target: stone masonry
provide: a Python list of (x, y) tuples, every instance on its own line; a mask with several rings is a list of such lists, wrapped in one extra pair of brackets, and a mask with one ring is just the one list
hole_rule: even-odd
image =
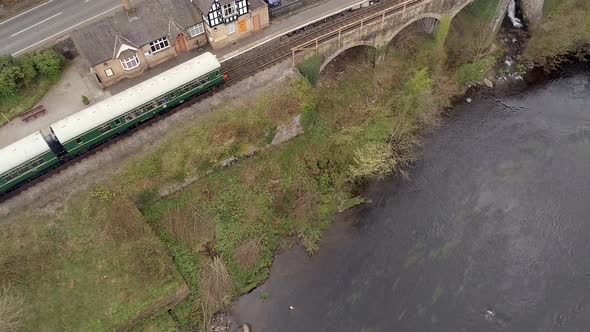
[(378, 52), (383, 49), (402, 31), (407, 27), (416, 22), (427, 32), (432, 32), (437, 22), (446, 17), (451, 19), (473, 0), (423, 0), (418, 2), (408, 2), (395, 5), (395, 10), (389, 9), (344, 28), (332, 32), (293, 49), (293, 66), (309, 57), (316, 55), (321, 56), (323, 61), (320, 71), (332, 60), (340, 54), (350, 48), (362, 45), (375, 48)]

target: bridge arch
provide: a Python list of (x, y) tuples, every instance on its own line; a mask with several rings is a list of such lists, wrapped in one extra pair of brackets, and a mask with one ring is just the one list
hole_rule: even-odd
[(389, 45), (396, 36), (410, 26), (417, 22), (421, 20), (428, 19), (435, 19), (439, 23), (443, 15), (435, 13), (424, 13), (416, 16), (406, 22), (401, 26), (392, 31), (387, 31), (383, 39), (383, 45)]
[(363, 42), (364, 41), (361, 41), (347, 45), (332, 54), (323, 61), (321, 66), (320, 67), (319, 73), (322, 73), (326, 66), (332, 61), (340, 55), (345, 52), (353, 48), (358, 47), (366, 47), (371, 48), (376, 50), (377, 48), (376, 46), (371, 43)]

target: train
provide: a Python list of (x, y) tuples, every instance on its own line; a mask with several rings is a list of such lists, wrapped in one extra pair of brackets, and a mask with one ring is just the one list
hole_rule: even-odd
[(66, 161), (100, 144), (132, 127), (172, 108), (193, 97), (224, 83), (229, 78), (222, 70), (220, 62), (212, 53), (207, 52), (119, 93), (90, 106), (53, 124), (46, 130), (36, 132), (12, 144), (0, 149), (0, 196)]

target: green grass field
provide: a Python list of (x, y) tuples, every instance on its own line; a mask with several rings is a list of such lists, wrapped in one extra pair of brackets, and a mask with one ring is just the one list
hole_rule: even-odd
[[(41, 327), (48, 331), (101, 331), (110, 330), (133, 317), (156, 301), (172, 294), (183, 282), (164, 249), (133, 205), (124, 201), (107, 201), (87, 194), (69, 200), (64, 211), (60, 212), (59, 216), (22, 214), (16, 220), (0, 225), (0, 286), (9, 287), (9, 291), (23, 299), (20, 330), (37, 330)], [(0, 318), (0, 331), (3, 322)]]

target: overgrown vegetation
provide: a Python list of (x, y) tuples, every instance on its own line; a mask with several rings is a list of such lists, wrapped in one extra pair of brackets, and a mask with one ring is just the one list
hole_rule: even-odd
[[(313, 87), (305, 80), (297, 80), (243, 105), (231, 105), (197, 124), (183, 130), (170, 139), (166, 150), (159, 150), (131, 164), (122, 181), (113, 190), (136, 201), (153, 201), (143, 205), (146, 217), (172, 255), (179, 270), (193, 292), (191, 299), (176, 308), (175, 312), (187, 328), (202, 328), (213, 313), (226, 307), (233, 297), (250, 289), (267, 278), (273, 253), (289, 239), (299, 239), (310, 254), (317, 251), (322, 232), (338, 210), (352, 200), (359, 201), (357, 194), (359, 186), (373, 179), (381, 178), (393, 172), (406, 176), (408, 167), (416, 159), (420, 130), (437, 124), (441, 108), (450, 104), (450, 99), (459, 89), (447, 75), (443, 45), (449, 25), (447, 21), (434, 36), (419, 40), (406, 52), (390, 52), (382, 65), (361, 64), (345, 79)], [(267, 145), (272, 139), (278, 126), (287, 122), (298, 114), (305, 131), (303, 135), (228, 168), (220, 167), (225, 161), (250, 155), (249, 151)], [(202, 177), (178, 194), (159, 200), (153, 190), (196, 175)], [(439, 57), (425, 56), (438, 51)]]
[(156, 301), (171, 295), (183, 283), (165, 251), (132, 203), (123, 199), (111, 200), (90, 195), (70, 199), (61, 215), (22, 215), (9, 224), (0, 224), (0, 331), (11, 331), (10, 326), (16, 326), (16, 330), (60, 330), (97, 331), (111, 330), (133, 317)]
[(494, 56), (490, 53), (490, 49), (494, 40), (492, 35), (489, 32), (490, 24), (496, 13), (499, 2), (498, 0), (478, 0), (467, 6), (459, 15), (457, 15), (453, 20), (450, 30), (450, 34), (446, 41), (446, 49), (448, 53), (448, 64), (452, 70), (457, 72), (457, 81), (461, 86), (465, 86), (472, 82), (482, 81), (490, 72), (493, 68), (496, 60)]
[(315, 85), (319, 79), (320, 71), (323, 60), (321, 56), (314, 55), (306, 59), (299, 64), (298, 68), (303, 77), (304, 77), (313, 85)]
[(531, 36), (524, 54), (529, 60), (550, 70), (555, 69), (562, 63), (569, 60), (572, 55), (581, 60), (587, 59), (590, 41), (590, 2), (583, 0), (561, 0), (558, 2), (554, 2), (550, 4), (553, 8), (541, 22), (531, 27)]
[(38, 101), (59, 78), (62, 71), (65, 65), (65, 60), (62, 55), (51, 49), (47, 49), (21, 56), (16, 58), (10, 55), (4, 55), (0, 56), (0, 112), (3, 116), (0, 119), (0, 125), (6, 123), (7, 119), (11, 119), (35, 105)]

